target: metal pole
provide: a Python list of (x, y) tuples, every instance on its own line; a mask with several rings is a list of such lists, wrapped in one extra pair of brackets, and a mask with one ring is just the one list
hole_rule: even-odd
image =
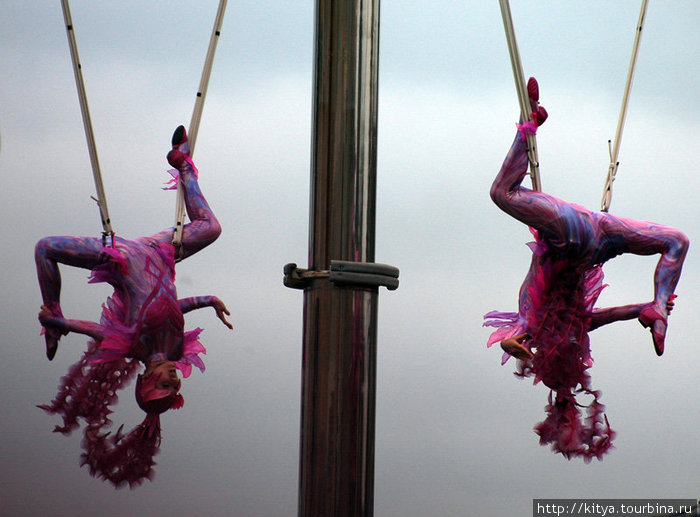
[(304, 289), (304, 319), (299, 490), (299, 517), (373, 516), (377, 304), (378, 287), (334, 283), (327, 275), (333, 261), (374, 262), (379, 14), (379, 0), (316, 0), (316, 12), (310, 218), (308, 283)]

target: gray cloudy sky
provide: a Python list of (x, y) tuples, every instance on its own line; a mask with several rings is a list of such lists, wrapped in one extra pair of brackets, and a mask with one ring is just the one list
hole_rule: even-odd
[[(377, 239), (376, 260), (401, 268), (401, 288), (380, 292), (375, 501), (376, 516), (530, 515), (532, 498), (694, 498), (700, 496), (697, 321), (700, 269), (694, 247), (700, 238), (698, 161), (700, 5), (696, 0), (651, 1), (620, 156), (611, 212), (682, 228), (692, 239), (663, 358), (655, 357), (649, 333), (633, 320), (593, 332), (593, 387), (601, 389), (618, 447), (602, 462), (569, 461), (539, 446), (532, 427), (544, 417), (547, 389), (514, 379), (511, 365), (500, 367), (500, 351), (486, 349), (482, 315), (492, 309), (515, 310), (517, 292), (529, 262), (528, 230), (492, 205), (487, 191), (512, 140), (518, 107), (497, 2), (383, 1), (381, 9)], [(2, 279), (0, 294), (0, 514), (4, 516), (142, 515), (279, 516), (296, 515), (298, 463), (302, 293), (282, 286), (282, 266), (288, 262), (306, 263), (314, 2), (229, 1), (196, 151), (202, 186), (225, 231), (212, 247), (178, 266), (179, 295), (216, 294), (228, 303), (236, 329), (228, 332), (208, 310), (187, 315), (187, 328), (204, 327), (207, 373), (195, 373), (184, 383), (185, 408), (163, 416), (163, 443), (154, 481), (134, 490), (116, 491), (79, 468), (80, 432), (68, 438), (50, 432), (57, 421), (34, 407), (53, 398), (58, 381), (86, 345), (81, 336), (63, 338), (55, 361), (47, 362), (36, 316), (40, 302), (33, 261), (33, 244), (45, 234), (100, 235), (88, 158), (59, 2), (3, 1), (0, 5), (0, 219)], [(73, 0), (72, 10), (111, 214), (117, 234), (130, 238), (153, 233), (172, 224), (175, 195), (161, 190), (172, 128), (189, 120), (217, 1), (97, 2)], [(608, 162), (607, 140), (614, 134), (640, 2), (513, 0), (512, 8), (526, 75), (537, 75), (550, 118), (538, 135), (544, 190), (597, 210)], [(608, 263), (601, 306), (652, 300), (654, 258), (625, 256)], [(96, 320), (109, 288), (86, 284), (87, 271), (64, 269), (63, 305), (66, 316)], [(142, 419), (127, 388), (114, 418), (130, 427)]]

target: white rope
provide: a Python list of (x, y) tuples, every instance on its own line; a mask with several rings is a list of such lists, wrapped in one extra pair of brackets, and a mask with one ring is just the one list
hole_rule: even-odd
[[(531, 108), (515, 34), (508, 0), (499, 0), (512, 68), (521, 111), (522, 121), (532, 121), (531, 112)], [(537, 191), (541, 191), (541, 185), (539, 171), (539, 162), (537, 152), (536, 139), (535, 135), (527, 134), (528, 156), (530, 164), (530, 173), (533, 189)]]
[[(191, 157), (193, 155), (209, 81), (213, 64), (214, 57), (223, 21), (226, 5), (226, 0), (220, 0), (217, 11), (200, 82), (196, 97), (194, 108), (188, 132), (188, 137)], [(177, 247), (181, 245), (184, 226), (185, 213), (184, 192), (181, 181), (178, 181), (175, 221), (175, 229), (172, 243)]]
[(94, 135), (89, 112), (87, 99), (73, 26), (68, 0), (61, 0), (73, 67), (83, 122), (93, 174), (96, 189), (97, 197), (91, 196), (97, 203), (103, 228), (103, 240), (106, 244), (107, 239), (113, 237), (113, 231), (111, 225), (97, 153)]
[(609, 147), (610, 159), (603, 196), (601, 203), (601, 211), (608, 212), (611, 203), (612, 191), (612, 183), (614, 182), (619, 164), (618, 157), (629, 98), (641, 37), (642, 31), (648, 3), (648, 0), (643, 0), (637, 25), (631, 58), (623, 98), (622, 105), (618, 121), (617, 129), (613, 148), (610, 147), (610, 140), (608, 143)]

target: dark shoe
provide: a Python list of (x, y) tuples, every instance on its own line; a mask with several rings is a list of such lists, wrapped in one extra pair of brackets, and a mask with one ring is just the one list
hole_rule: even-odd
[(186, 129), (183, 125), (179, 125), (176, 129), (173, 134), (171, 141), (172, 146), (173, 150), (177, 150), (189, 156), (190, 151)]

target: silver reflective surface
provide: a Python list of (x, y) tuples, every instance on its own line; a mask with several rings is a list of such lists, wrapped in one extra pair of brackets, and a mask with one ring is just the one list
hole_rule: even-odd
[[(304, 347), (303, 351), (299, 505), (299, 516), (371, 516), (373, 511), (374, 438), (376, 373), (377, 288), (333, 285), (326, 277), (313, 280), (304, 292)], [(309, 270), (329, 270), (331, 260), (374, 262), (379, 9), (379, 1), (343, 0), (317, 0), (316, 17), (309, 251)]]

